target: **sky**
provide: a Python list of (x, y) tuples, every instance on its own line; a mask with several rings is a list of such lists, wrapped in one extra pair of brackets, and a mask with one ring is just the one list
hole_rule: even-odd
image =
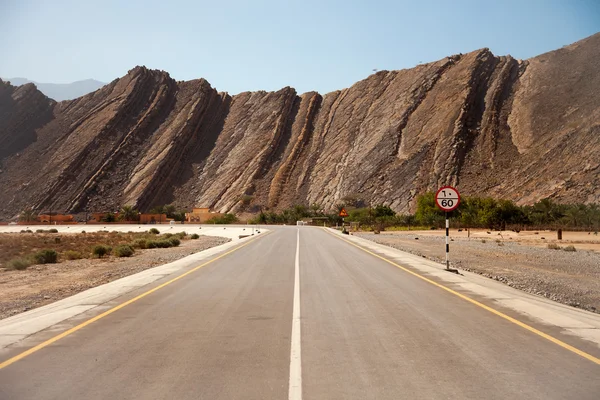
[(487, 47), (495, 54), (525, 59), (562, 47), (600, 31), (600, 0), (499, 0), (491, 1), (457, 0), (336, 1), (214, 0), (125, 1), (107, 0), (0, 0), (0, 77), (24, 77), (38, 82), (65, 83), (91, 78), (106, 82), (122, 76), (137, 65), (168, 71), (175, 80), (207, 79), (217, 90), (234, 94), (250, 90), (277, 90), (286, 86), (294, 87), (299, 93), (314, 90), (324, 93), (348, 87), (378, 70), (397, 70), (440, 59), (446, 56)]

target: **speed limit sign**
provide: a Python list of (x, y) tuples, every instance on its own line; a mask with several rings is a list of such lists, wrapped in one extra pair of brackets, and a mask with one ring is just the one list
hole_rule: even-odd
[(436, 205), (443, 211), (448, 212), (455, 210), (459, 206), (460, 200), (460, 196), (458, 191), (454, 188), (450, 186), (444, 186), (438, 190), (435, 196)]

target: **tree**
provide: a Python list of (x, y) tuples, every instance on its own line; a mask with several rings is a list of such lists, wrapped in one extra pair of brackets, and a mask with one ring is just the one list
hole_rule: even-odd
[(106, 222), (109, 223), (117, 221), (114, 213), (107, 212), (101, 219), (102, 222)]
[(121, 208), (120, 213), (120, 218), (125, 221), (135, 221), (139, 220), (139, 214), (137, 210), (132, 207), (134, 206), (126, 205)]
[(19, 221), (24, 222), (32, 222), (37, 220), (37, 214), (33, 209), (29, 208), (22, 211), (19, 216)]
[(435, 202), (435, 194), (432, 192), (427, 192), (417, 197), (417, 209), (415, 213), (415, 217), (417, 222), (422, 225), (433, 226), (442, 226), (445, 218), (443, 212), (436, 207)]

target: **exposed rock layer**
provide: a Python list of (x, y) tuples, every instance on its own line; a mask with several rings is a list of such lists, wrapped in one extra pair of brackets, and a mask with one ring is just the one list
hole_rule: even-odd
[(29, 206), (41, 211), (77, 212), (114, 210), (127, 203), (145, 210), (157, 204), (173, 203), (181, 207), (206, 206), (222, 211), (239, 211), (243, 197), (255, 207), (282, 208), (297, 204), (320, 204), (327, 210), (343, 197), (354, 193), (373, 203), (386, 203), (402, 213), (410, 210), (418, 193), (446, 184), (456, 185), (464, 194), (490, 195), (527, 203), (549, 196), (563, 202), (600, 202), (600, 33), (567, 47), (524, 61), (495, 56), (485, 49), (400, 71), (381, 71), (347, 89), (322, 95), (314, 92), (299, 95), (290, 87), (274, 92), (246, 92), (233, 96), (215, 91), (205, 79), (176, 83), (167, 73), (138, 67), (97, 91), (71, 101), (53, 102), (30, 84), (16, 88), (0, 80), (0, 217), (11, 218)]

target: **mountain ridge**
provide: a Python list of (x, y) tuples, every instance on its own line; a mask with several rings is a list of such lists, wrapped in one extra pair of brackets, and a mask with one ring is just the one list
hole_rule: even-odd
[(27, 84), (32, 83), (46, 96), (56, 101), (71, 100), (83, 96), (100, 88), (107, 84), (90, 78), (69, 83), (42, 83), (30, 80), (26, 78), (17, 77), (15, 78), (2, 79), (6, 82), (9, 82), (15, 86), (21, 86)]
[[(221, 211), (239, 211), (247, 207), (241, 198), (250, 199), (250, 209), (280, 209), (296, 204), (318, 204), (329, 210), (344, 196), (357, 195), (372, 203), (385, 203), (401, 213), (413, 209), (416, 195), (444, 184), (454, 184), (465, 194), (508, 198), (522, 204), (549, 197), (565, 202), (600, 202), (600, 149), (600, 96), (592, 89), (600, 85), (600, 33), (571, 45), (521, 62), (509, 56), (494, 56), (487, 48), (398, 71), (380, 71), (345, 89), (324, 94), (309, 92), (300, 95), (290, 86), (274, 92), (243, 92), (232, 96), (214, 89), (206, 80), (174, 81), (167, 72), (138, 67), (96, 91), (76, 99), (57, 103), (40, 98), (33, 89), (0, 83), (0, 104), (9, 105), (0, 121), (0, 166), (0, 186), (16, 188), (13, 192), (0, 194), (0, 216), (10, 218), (26, 207), (67, 212), (109, 211), (127, 203), (146, 210), (157, 204), (172, 203), (187, 209), (200, 204)], [(24, 116), (34, 114), (37, 118), (31, 121)]]

